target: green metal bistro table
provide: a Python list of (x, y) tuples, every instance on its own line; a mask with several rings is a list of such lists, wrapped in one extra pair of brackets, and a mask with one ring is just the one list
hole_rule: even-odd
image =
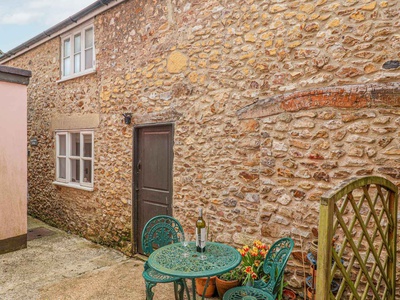
[[(207, 258), (204, 260), (199, 259), (200, 253), (196, 252), (196, 247), (194, 242), (190, 242), (186, 250), (181, 243), (176, 243), (165, 246), (156, 250), (149, 256), (148, 263), (155, 270), (163, 274), (185, 278), (192, 280), (192, 286), (193, 300), (197, 299), (196, 298), (195, 278), (204, 277), (208, 278), (205, 288), (206, 289), (211, 276), (222, 274), (229, 271), (239, 265), (241, 261), (241, 255), (236, 249), (226, 244), (211, 242), (207, 242), (205, 254)], [(187, 257), (183, 256), (186, 251), (190, 255)], [(205, 289), (202, 298), (204, 299)]]

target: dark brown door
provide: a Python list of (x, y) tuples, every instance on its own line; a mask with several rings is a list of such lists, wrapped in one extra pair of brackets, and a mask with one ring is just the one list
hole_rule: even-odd
[(141, 245), (141, 234), (145, 224), (148, 220), (157, 215), (172, 215), (172, 173), (173, 151), (173, 132), (172, 125), (163, 125), (161, 126), (153, 126), (143, 127), (135, 129), (135, 173), (134, 180), (136, 207), (136, 231), (136, 243), (139, 253), (143, 253)]

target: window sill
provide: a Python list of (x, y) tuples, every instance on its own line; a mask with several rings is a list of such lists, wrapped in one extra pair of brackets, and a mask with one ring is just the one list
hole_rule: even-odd
[(78, 189), (86, 191), (92, 191), (95, 189), (92, 187), (87, 187), (76, 184), (70, 183), (66, 183), (55, 181), (53, 183), (54, 185), (66, 187)]
[(57, 83), (59, 83), (63, 82), (80, 77), (87, 75), (96, 73), (96, 69), (92, 69), (82, 72), (71, 75), (69, 76), (63, 77), (59, 80), (55, 82)]

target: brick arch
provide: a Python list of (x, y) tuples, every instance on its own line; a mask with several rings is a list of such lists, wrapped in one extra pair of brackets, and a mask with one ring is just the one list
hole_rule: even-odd
[(341, 108), (390, 107), (400, 107), (400, 81), (393, 83), (380, 83), (331, 87), (321, 88), (304, 91), (299, 91), (275, 96), (258, 101), (237, 111), (238, 119), (260, 118), (278, 114), (284, 112), (293, 112), (308, 109), (327, 107)]

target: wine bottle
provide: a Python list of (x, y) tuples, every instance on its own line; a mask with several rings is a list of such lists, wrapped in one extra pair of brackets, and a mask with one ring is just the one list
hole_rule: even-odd
[(202, 213), (202, 208), (199, 208), (199, 216), (196, 222), (196, 248), (197, 252), (205, 252), (206, 238), (206, 224), (203, 218)]

